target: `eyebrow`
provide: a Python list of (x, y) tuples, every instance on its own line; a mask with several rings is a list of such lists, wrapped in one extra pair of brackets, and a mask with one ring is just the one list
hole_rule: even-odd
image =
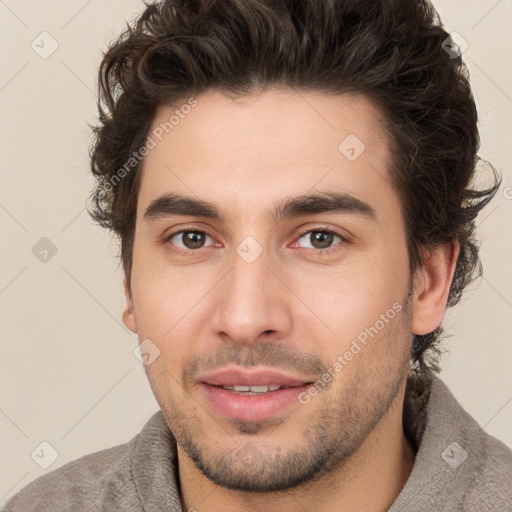
[[(288, 198), (276, 204), (269, 217), (275, 222), (280, 222), (287, 219), (330, 212), (335, 213), (354, 214), (373, 221), (377, 220), (376, 212), (372, 206), (348, 193), (332, 192), (321, 192)], [(148, 221), (170, 216), (181, 215), (206, 218), (225, 222), (224, 214), (213, 204), (206, 201), (173, 193), (169, 193), (154, 199), (146, 209), (143, 218)]]

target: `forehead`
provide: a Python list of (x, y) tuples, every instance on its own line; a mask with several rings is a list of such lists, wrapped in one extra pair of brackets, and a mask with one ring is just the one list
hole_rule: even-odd
[(149, 134), (155, 144), (144, 160), (139, 197), (139, 218), (157, 197), (170, 192), (193, 197), (219, 205), (226, 218), (235, 211), (256, 214), (284, 197), (314, 191), (336, 191), (347, 193), (368, 203), (380, 203), (387, 194), (392, 201), (394, 193), (389, 182), (390, 155), (387, 138), (382, 131), (382, 114), (371, 101), (360, 95), (331, 95), (282, 89), (273, 89), (235, 100), (215, 90), (209, 90), (194, 99), (170, 106), (161, 106), (157, 111)]

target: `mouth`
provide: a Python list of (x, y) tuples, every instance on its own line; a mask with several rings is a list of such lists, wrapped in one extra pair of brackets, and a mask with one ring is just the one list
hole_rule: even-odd
[(283, 386), (275, 384), (268, 385), (249, 386), (239, 385), (233, 385), (215, 386), (234, 393), (244, 395), (255, 396), (277, 391), (283, 389), (297, 387), (301, 387), (301, 385), (291, 386)]
[(198, 380), (207, 384), (233, 390), (239, 392), (245, 392), (249, 391), (258, 392), (263, 392), (274, 391), (279, 388), (296, 387), (309, 383), (314, 380), (307, 377), (294, 376), (286, 373), (260, 367), (249, 370), (238, 367), (231, 367), (204, 375)]
[(266, 420), (290, 410), (293, 405), (298, 405), (298, 395), (303, 392), (313, 383), (315, 379), (298, 377), (268, 369), (257, 368), (250, 371), (239, 368), (231, 368), (203, 376), (198, 383), (204, 398), (208, 407), (213, 409), (223, 417), (250, 422)]

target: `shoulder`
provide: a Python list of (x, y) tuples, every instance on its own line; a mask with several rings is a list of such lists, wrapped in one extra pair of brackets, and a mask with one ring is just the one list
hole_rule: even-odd
[(462, 504), (464, 510), (474, 510), (500, 511), (509, 510), (512, 505), (512, 451), (505, 444), (482, 430), (479, 433), (480, 448), (479, 453), (480, 457), (475, 461), (473, 474)]
[(486, 512), (511, 510), (512, 500), (512, 451), (502, 442), (487, 433), (461, 405), (441, 379), (435, 377), (431, 379), (418, 379), (414, 382), (408, 382), (407, 389), (408, 396), (404, 403), (404, 429), (417, 448), (414, 467), (404, 487), (391, 508), (392, 512), (433, 510), (475, 512)]
[[(512, 505), (512, 451), (505, 444), (488, 433), (484, 429), (457, 401), (444, 383), (440, 379), (436, 379), (433, 387), (436, 397), (435, 404), (439, 406), (438, 414), (433, 414), (433, 420), (437, 422), (437, 438), (442, 438), (444, 432), (448, 433), (452, 437), (444, 439), (446, 443), (451, 442), (443, 452), (445, 462), (450, 466), (448, 471), (452, 474), (452, 484), (462, 492), (457, 501), (462, 510), (469, 511), (496, 511), (509, 510)], [(454, 444), (455, 457), (450, 465), (450, 460), (452, 453), (447, 451)]]
[[(47, 512), (105, 510), (104, 496), (109, 495), (122, 494), (126, 496), (126, 505), (130, 503), (129, 493), (130, 488), (134, 486), (133, 482), (131, 462), (131, 453), (141, 434), (137, 434), (132, 440), (127, 443), (86, 455), (68, 463), (38, 478), (19, 491), (7, 504), (4, 512), (34, 512), (43, 510)], [(130, 511), (138, 508), (129, 508)]]

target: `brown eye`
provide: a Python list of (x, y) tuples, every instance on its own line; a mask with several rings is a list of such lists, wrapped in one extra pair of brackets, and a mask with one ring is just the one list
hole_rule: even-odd
[[(175, 233), (169, 237), (169, 241), (178, 247), (185, 250), (192, 250), (199, 249), (203, 248), (206, 240), (206, 238), (211, 238), (208, 234), (202, 231), (190, 230), (188, 231), (185, 230)], [(181, 242), (181, 246), (179, 242)]]
[(311, 247), (309, 248), (321, 250), (329, 249), (332, 245), (336, 237), (341, 241), (344, 241), (343, 237), (335, 232), (330, 230), (323, 229), (321, 230), (311, 230), (305, 233), (300, 237), (299, 242), (299, 246), (308, 248), (308, 246), (301, 245), (300, 240), (304, 239), (310, 241)]

